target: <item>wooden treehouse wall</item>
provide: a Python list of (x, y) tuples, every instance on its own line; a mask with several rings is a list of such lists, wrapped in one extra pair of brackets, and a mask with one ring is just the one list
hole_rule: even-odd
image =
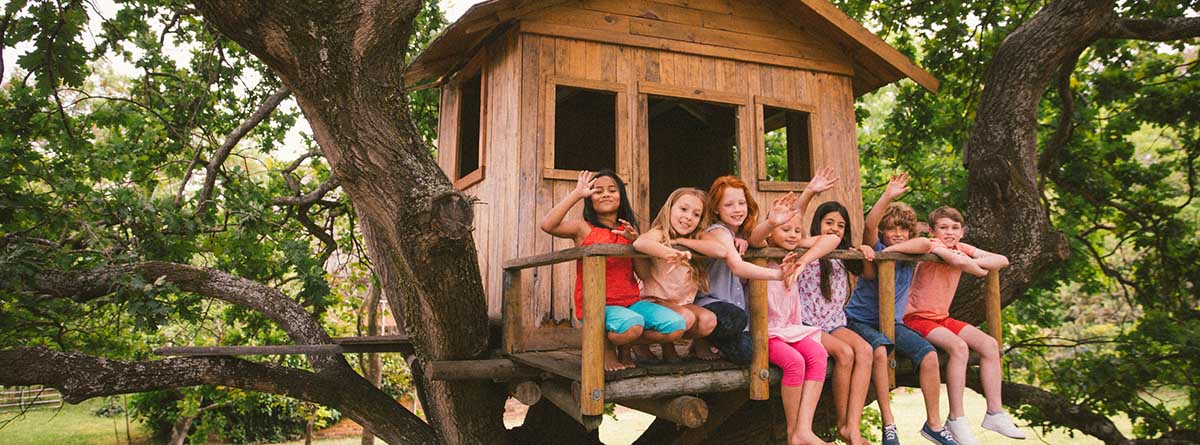
[[(863, 215), (850, 63), (838, 47), (777, 18), (779, 14), (754, 2), (596, 0), (564, 3), (525, 18), (514, 28), (482, 47), (486, 96), (482, 165), (487, 166), (483, 180), (464, 189), (482, 200), (476, 207), (475, 236), (491, 317), (499, 318), (503, 282), (501, 261), (572, 247), (571, 241), (553, 238), (539, 230), (540, 219), (575, 186), (571, 173), (546, 169), (546, 155), (553, 137), (554, 84), (617, 91), (618, 173), (628, 182), (630, 197), (644, 228), (658, 209), (648, 209), (650, 186), (645, 122), (647, 94), (738, 105), (739, 176), (749, 184), (762, 211), (787, 190), (800, 191), (804, 183), (760, 182), (762, 133), (761, 104), (811, 111), (813, 169), (831, 165), (840, 179), (836, 188), (814, 200), (804, 220), (821, 201), (838, 200), (849, 208), (856, 241), (860, 236)], [(570, 328), (576, 267), (570, 263), (524, 271), (526, 322), (534, 326)], [(439, 162), (447, 172), (453, 172), (458, 98), (454, 80), (443, 86)], [(530, 346), (578, 343), (578, 333), (540, 330)], [(581, 205), (577, 205), (567, 218), (581, 218)]]

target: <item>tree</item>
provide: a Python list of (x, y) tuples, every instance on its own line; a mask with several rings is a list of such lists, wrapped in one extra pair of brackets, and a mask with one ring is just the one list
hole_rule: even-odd
[[(327, 344), (331, 339), (314, 317), (323, 304), (313, 269), (321, 255), (285, 242), (256, 245), (275, 231), (296, 230), (329, 245), (309, 211), (355, 215), (375, 273), (397, 316), (403, 316), (420, 361), (481, 357), (487, 350), (486, 311), (471, 232), (471, 200), (455, 190), (434, 162), (422, 134), (411, 120), (397, 56), (405, 54), (422, 3), (411, 1), (217, 2), (131, 2), (105, 30), (101, 51), (88, 51), (80, 42), (87, 16), (83, 3), (10, 3), (0, 24), (5, 42), (32, 41), (36, 48), (18, 62), (28, 75), (4, 92), (6, 173), (0, 183), (4, 199), (4, 308), (18, 317), (3, 317), (9, 332), (28, 332), (57, 348), (4, 343), (0, 361), (29, 363), (27, 367), (0, 367), (0, 383), (55, 385), (72, 402), (99, 395), (208, 383), (288, 395), (337, 408), (390, 443), (494, 443), (508, 438), (500, 419), (504, 390), (486, 382), (447, 384), (415, 375), (430, 421), (427, 425), (358, 375), (340, 355), (311, 355), (301, 368), (233, 358), (144, 359), (144, 352), (113, 361), (70, 351), (88, 342), (60, 328), (91, 311), (125, 311), (145, 322), (193, 311), (202, 297), (226, 301), (251, 310), (245, 319), (271, 320), (294, 344)], [(1093, 195), (1064, 179), (1070, 144), (1048, 144), (1038, 153), (1040, 99), (1059, 73), (1076, 70), (1080, 52), (1113, 38), (1166, 41), (1198, 35), (1196, 19), (1182, 18), (1184, 6), (1117, 4), (1112, 0), (1059, 0), (1046, 3), (1031, 17), (1035, 4), (885, 5), (874, 11), (902, 47), (915, 49), (921, 42), (898, 31), (907, 18), (920, 17), (949, 35), (966, 35), (963, 17), (973, 13), (987, 32), (942, 49), (925, 45), (924, 66), (953, 68), (945, 97), (958, 102), (954, 109), (909, 88), (889, 121), (899, 144), (922, 137), (953, 147), (968, 145), (967, 172), (942, 176), (965, 181), (966, 196), (955, 197), (969, 211), (975, 243), (1008, 255), (1015, 266), (1003, 277), (1005, 302), (1027, 297), (1071, 246), (1051, 220), (1052, 203), (1066, 206)], [(234, 147), (245, 135), (278, 132), (281, 117), (270, 112), (285, 95), (294, 98), (309, 124), (328, 170), (316, 168), (320, 186), (293, 181), (275, 184), (275, 195), (250, 186), (249, 170), (224, 168)], [(188, 34), (212, 40), (209, 69), (194, 55), (192, 70), (158, 70), (173, 64), (157, 54), (147, 54), (144, 82), (127, 89), (143, 100), (110, 100), (84, 114), (71, 105), (97, 56), (128, 41), (161, 51), (163, 44), (147, 21), (161, 15), (162, 36)], [(1026, 385), (1007, 388), (1010, 400), (1043, 408), (1044, 417), (1117, 443), (1127, 440), (1090, 416), (1053, 417), (1055, 413), (1095, 409)], [(571, 422), (544, 405), (531, 410), (531, 423), (511, 437), (580, 439), (580, 431), (552, 427)], [(264, 84), (245, 93), (252, 105), (207, 87), (237, 69), (261, 71)], [(1164, 441), (1193, 437), (1195, 418), (1186, 416), (1143, 431)], [(1184, 252), (1162, 243), (1163, 261), (1177, 261), (1195, 253), (1194, 231)], [(978, 322), (977, 297), (966, 293), (955, 311)], [(212, 246), (257, 250), (236, 261), (222, 260)], [(353, 205), (339, 208), (323, 199), (336, 186)], [(159, 189), (164, 178), (180, 178), (177, 190), (165, 202)], [(897, 165), (931, 143), (911, 143), (894, 158)], [(845, 2), (844, 8), (860, 16), (871, 11), (867, 2)], [(1146, 228), (1188, 227), (1172, 215)], [(285, 207), (292, 217), (283, 223), (261, 216)], [(743, 424), (717, 431), (727, 437), (763, 424)], [(1119, 208), (1120, 201), (1089, 200), (1093, 209)], [(199, 191), (187, 187), (193, 170), (204, 172)], [(1171, 315), (1195, 310), (1183, 297)], [(282, 257), (285, 271), (263, 266)], [(1196, 359), (1182, 351), (1172, 364)], [(173, 85), (193, 94), (164, 94)], [(961, 183), (941, 183), (948, 190), (964, 190)], [(1192, 122), (1179, 122), (1179, 129), (1194, 133)], [(223, 238), (227, 217), (236, 229)], [(1187, 170), (1188, 200), (1195, 175)], [(959, 121), (946, 116), (947, 107), (958, 111)]]

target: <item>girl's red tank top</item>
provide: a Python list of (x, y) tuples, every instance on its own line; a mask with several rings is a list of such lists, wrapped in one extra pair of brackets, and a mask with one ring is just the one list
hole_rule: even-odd
[[(632, 258), (608, 257), (606, 261), (606, 305), (627, 307), (639, 301), (640, 290), (634, 275)], [(591, 230), (580, 245), (584, 246), (594, 244), (632, 244), (629, 240), (624, 237), (614, 233), (609, 229), (601, 227), (592, 226)], [(576, 283), (574, 295), (575, 311), (577, 319), (582, 319), (583, 314), (582, 301), (582, 261), (576, 261)]]

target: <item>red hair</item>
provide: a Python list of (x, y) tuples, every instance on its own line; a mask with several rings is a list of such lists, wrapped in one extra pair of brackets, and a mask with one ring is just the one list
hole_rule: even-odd
[(713, 183), (708, 192), (705, 204), (706, 211), (704, 227), (720, 221), (719, 205), (727, 188), (738, 188), (742, 190), (745, 196), (747, 205), (747, 212), (746, 217), (741, 226), (735, 231), (735, 235), (747, 239), (757, 224), (758, 212), (758, 206), (746, 184), (735, 176), (728, 175), (717, 178)]

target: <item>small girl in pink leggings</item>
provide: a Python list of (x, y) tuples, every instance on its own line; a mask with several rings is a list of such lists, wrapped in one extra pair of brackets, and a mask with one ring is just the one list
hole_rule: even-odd
[[(783, 373), (781, 393), (788, 429), (789, 445), (801, 445), (828, 444), (812, 432), (812, 423), (815, 411), (825, 379), (828, 355), (821, 342), (822, 330), (818, 327), (805, 325), (803, 320), (802, 301), (797, 286), (785, 286), (796, 277), (785, 277), (783, 281), (771, 281), (767, 282), (768, 302), (768, 347), (769, 361), (782, 369)], [(772, 244), (789, 249), (811, 247), (797, 262), (800, 269), (836, 248), (837, 240), (818, 237), (802, 239), (798, 216), (779, 226), (771, 232)], [(767, 267), (778, 268), (778, 263), (771, 261)]]

